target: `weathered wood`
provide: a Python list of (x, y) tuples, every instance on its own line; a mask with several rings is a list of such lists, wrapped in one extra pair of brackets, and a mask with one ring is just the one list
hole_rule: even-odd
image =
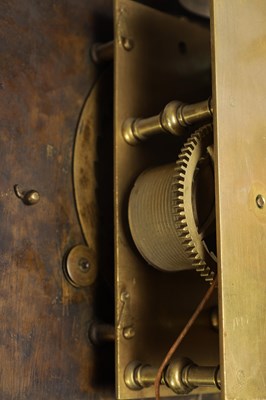
[[(97, 37), (99, 17), (107, 21), (112, 17), (111, 1), (78, 1), (64, 0), (31, 1), (7, 0), (0, 3), (0, 108), (1, 112), (0, 131), (0, 292), (0, 396), (1, 400), (18, 399), (46, 399), (87, 399), (100, 393), (101, 397), (108, 394), (103, 381), (101, 389), (95, 387), (95, 353), (87, 338), (88, 323), (95, 313), (92, 301), (95, 289), (75, 289), (65, 281), (62, 271), (62, 260), (65, 253), (72, 246), (83, 242), (74, 204), (72, 180), (72, 156), (75, 133), (80, 111), (97, 73), (96, 69), (89, 57), (89, 49), (94, 40), (110, 39), (110, 24), (101, 25), (101, 36)], [(27, 206), (15, 195), (13, 187), (17, 183), (23, 189), (37, 189), (42, 197), (37, 205)]]

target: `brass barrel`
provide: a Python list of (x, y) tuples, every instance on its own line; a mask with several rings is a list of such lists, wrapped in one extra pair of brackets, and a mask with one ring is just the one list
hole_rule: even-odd
[(130, 229), (135, 244), (141, 254), (149, 264), (159, 269), (169, 271), (174, 271), (192, 269), (192, 262), (188, 257), (182, 245), (181, 240), (176, 228), (172, 208), (172, 181), (174, 173), (175, 164), (169, 164), (144, 171), (137, 179), (130, 195), (128, 212)]

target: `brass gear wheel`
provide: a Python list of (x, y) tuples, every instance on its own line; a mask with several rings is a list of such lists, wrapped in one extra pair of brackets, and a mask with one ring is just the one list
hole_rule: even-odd
[(182, 244), (188, 256), (192, 261), (194, 267), (206, 281), (212, 283), (217, 271), (216, 257), (208, 249), (204, 239), (207, 227), (209, 225), (210, 219), (214, 218), (214, 205), (208, 219), (202, 228), (197, 225), (193, 196), (194, 177), (199, 165), (206, 157), (210, 157), (210, 153), (208, 150), (213, 143), (213, 132), (212, 125), (210, 124), (200, 128), (191, 135), (186, 142), (181, 150), (177, 161), (173, 178), (172, 193), (172, 201), (173, 215), (177, 231), (182, 239)]

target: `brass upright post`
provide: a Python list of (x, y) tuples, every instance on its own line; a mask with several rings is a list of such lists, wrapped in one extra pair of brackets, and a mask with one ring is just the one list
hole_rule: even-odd
[[(220, 371), (219, 366), (211, 367), (203, 367), (195, 365), (189, 358), (180, 358), (170, 363), (170, 364), (166, 369), (161, 380), (161, 384), (165, 384), (167, 386), (177, 394), (187, 394), (197, 387), (217, 387), (219, 390), (221, 386), (220, 375)], [(157, 373), (157, 369), (149, 365), (142, 364), (136, 361), (132, 361), (127, 367), (125, 371), (124, 378), (125, 382), (129, 389), (134, 390), (139, 390), (153, 385), (155, 381)]]
[(210, 97), (208, 100), (193, 104), (184, 104), (178, 101), (173, 101), (167, 104), (160, 114), (149, 118), (129, 118), (125, 120), (122, 126), (122, 134), (126, 142), (131, 145), (135, 145), (147, 139), (151, 136), (162, 133), (169, 133), (175, 136), (181, 136), (187, 131), (184, 129), (196, 123), (211, 121), (212, 115), (212, 102)]

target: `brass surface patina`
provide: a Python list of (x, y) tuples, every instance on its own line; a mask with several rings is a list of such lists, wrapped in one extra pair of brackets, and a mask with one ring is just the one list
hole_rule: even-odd
[[(153, 138), (136, 146), (131, 146), (124, 140), (121, 127), (128, 118), (148, 118), (152, 115), (158, 115), (165, 105), (176, 98), (184, 103), (195, 103), (210, 97), (210, 63), (209, 30), (206, 25), (160, 12), (135, 2), (124, 0), (116, 0), (115, 5), (115, 61), (115, 152), (114, 156), (115, 168), (114, 172), (115, 190), (115, 269), (116, 327), (116, 386), (118, 399), (148, 398), (154, 396), (154, 388), (150, 386), (140, 389), (137, 393), (128, 388), (124, 380), (124, 370), (131, 361), (138, 360), (158, 368), (173, 339), (183, 327), (206, 289), (206, 283), (194, 270), (169, 273), (156, 270), (147, 264), (134, 247), (128, 228), (127, 212), (129, 195), (136, 178), (147, 168), (175, 161), (183, 142), (180, 138), (169, 135)], [(209, 321), (209, 310), (205, 309), (176, 353), (178, 357), (187, 356), (200, 365), (215, 365), (219, 364), (218, 349), (218, 335), (211, 327)], [(178, 40), (185, 42), (189, 51), (185, 55), (179, 52)], [(134, 329), (134, 336), (129, 339), (123, 334), (128, 326)], [(173, 392), (164, 385), (161, 391), (162, 396), (172, 396)], [(212, 388), (198, 388), (194, 393), (206, 393), (218, 390)], [(133, 43), (129, 51), (124, 47), (125, 37)], [(208, 306), (218, 303), (214, 295)]]
[(222, 398), (228, 400), (234, 399), (245, 400), (264, 400), (266, 396), (266, 347), (265, 343), (266, 321), (266, 270), (265, 265), (266, 207), (258, 207), (258, 195), (266, 196), (265, 156), (266, 152), (265, 117), (266, 59), (265, 54), (266, 38), (266, 2), (257, 0), (251, 2), (239, 0), (234, 1), (226, 0), (221, 2), (213, 0), (211, 17), (213, 58), (212, 63), (214, 112), (214, 140), (216, 179), (216, 202), (219, 285), (219, 310), (220, 348), (222, 388)]

